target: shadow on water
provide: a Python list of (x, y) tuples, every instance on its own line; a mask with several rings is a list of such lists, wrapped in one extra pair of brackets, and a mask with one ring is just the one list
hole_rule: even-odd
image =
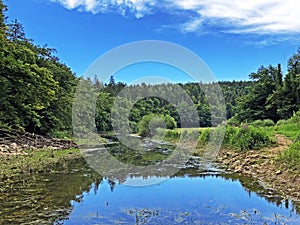
[(81, 159), (59, 165), (50, 172), (37, 174), (25, 175), (15, 177), (11, 180), (6, 180), (0, 181), (0, 224), (52, 224), (56, 221), (66, 217), (72, 210), (72, 206), (71, 201), (76, 202), (82, 201), (82, 193), (91, 191), (92, 186), (93, 187), (103, 179), (88, 167), (85, 160)]
[[(12, 180), (0, 181), (0, 224), (145, 224), (300, 224), (300, 204), (283, 198), (272, 190), (267, 189), (257, 182), (249, 178), (226, 173), (215, 164), (211, 163), (203, 169), (201, 160), (193, 156), (190, 161), (173, 176), (162, 182), (154, 185), (141, 187), (132, 187), (125, 184), (129, 181), (139, 181), (149, 179), (158, 179), (166, 177), (150, 177), (143, 174), (120, 174), (114, 179), (109, 180), (100, 176), (91, 169), (84, 160), (76, 160), (57, 167), (50, 172), (37, 174), (29, 176), (16, 177)], [(139, 158), (144, 165), (146, 159), (150, 159), (150, 163), (163, 159), (169, 152), (165, 145), (161, 148), (147, 153), (138, 157), (136, 153), (121, 154), (117, 151), (118, 145), (112, 145), (111, 152), (116, 155), (121, 155), (124, 162), (138, 163)]]

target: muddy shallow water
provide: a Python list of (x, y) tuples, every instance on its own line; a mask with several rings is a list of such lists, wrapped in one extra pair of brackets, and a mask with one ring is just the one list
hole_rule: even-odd
[[(300, 209), (298, 204), (282, 198), (271, 190), (266, 189), (260, 184), (255, 182), (249, 178), (226, 173), (215, 164), (210, 164), (203, 167), (203, 162), (197, 158), (193, 158), (186, 167), (178, 171), (175, 175), (168, 177), (147, 176), (139, 174), (122, 174), (122, 179), (109, 180), (101, 176), (91, 169), (84, 160), (78, 160), (71, 162), (66, 162), (55, 168), (49, 173), (15, 177), (14, 179), (0, 181), (0, 224), (124, 224), (300, 224)], [(155, 184), (146, 186), (130, 186), (135, 183), (150, 183)], [(158, 159), (157, 150), (152, 158), (147, 152), (147, 159)]]

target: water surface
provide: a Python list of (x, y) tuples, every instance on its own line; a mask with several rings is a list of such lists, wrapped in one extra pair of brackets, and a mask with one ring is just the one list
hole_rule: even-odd
[[(72, 202), (73, 208), (68, 220), (64, 224), (171, 224), (300, 224), (300, 219), (294, 207), (290, 201), (286, 202), (276, 198), (272, 200), (245, 189), (238, 180), (234, 180), (217, 175), (191, 176), (187, 174), (184, 176), (173, 177), (161, 183), (149, 186), (139, 187), (135, 187), (117, 184), (105, 179), (104, 178), (99, 186), (94, 186), (90, 191), (83, 193), (83, 198), (81, 202)], [(135, 180), (146, 179), (139, 177), (128, 179)]]
[[(159, 176), (148, 176), (143, 173), (118, 173), (118, 177), (110, 180), (96, 173), (83, 159), (70, 162), (63, 162), (55, 167), (50, 171), (33, 174), (25, 174), (9, 179), (0, 180), (0, 224), (63, 224), (67, 225), (86, 224), (135, 224), (228, 224), (300, 224), (300, 204), (283, 198), (275, 192), (246, 177), (225, 173), (219, 165), (194, 157), (183, 167), (178, 168), (178, 172), (171, 177)], [(111, 150), (116, 157), (120, 157), (125, 163), (146, 164), (154, 164), (168, 156), (170, 150), (165, 144), (161, 147), (155, 146), (144, 152), (130, 152), (115, 145), (111, 145)], [(152, 185), (141, 186), (141, 184), (154, 184)]]

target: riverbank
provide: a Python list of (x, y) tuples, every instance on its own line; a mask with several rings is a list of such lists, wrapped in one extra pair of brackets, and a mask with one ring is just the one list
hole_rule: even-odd
[(25, 152), (29, 150), (43, 149), (60, 150), (72, 148), (76, 148), (76, 144), (72, 140), (66, 139), (58, 139), (40, 135), (32, 133), (16, 131), (11, 131), (4, 129), (0, 129), (0, 156), (21, 155), (25, 155), (29, 153)]
[(272, 189), (277, 192), (285, 198), (294, 200), (300, 203), (300, 176), (299, 172), (290, 170), (283, 165), (280, 164), (277, 159), (279, 153), (285, 151), (292, 142), (292, 141), (283, 135), (276, 134), (277, 146), (273, 147), (267, 147), (260, 150), (240, 151), (225, 148), (221, 149), (218, 155), (217, 162), (222, 163), (226, 167), (228, 171), (239, 174), (250, 176), (257, 180), (260, 184), (269, 189)]
[[(291, 167), (291, 163), (286, 160), (279, 160), (283, 152), (286, 153), (295, 138), (298, 134), (299, 129), (289, 129), (289, 132), (293, 134), (287, 137), (283, 131), (281, 126), (277, 127), (256, 127), (245, 125), (238, 127), (227, 126), (227, 128), (222, 147), (217, 156), (217, 162), (224, 166), (230, 172), (239, 175), (251, 177), (268, 190), (272, 190), (276, 193), (287, 199), (292, 199), (300, 203), (300, 172), (298, 168)], [(178, 129), (174, 130), (169, 130), (165, 134), (164, 139), (175, 144), (182, 131), (186, 136), (199, 135), (197, 149), (194, 154), (197, 156), (201, 156), (212, 131), (215, 132), (218, 130), (200, 129)], [(277, 130), (279, 129), (280, 133)]]
[[(71, 140), (67, 140), (55, 139), (34, 134), (5, 132), (0, 129), (0, 180), (8, 179), (21, 174), (26, 174), (48, 172), (59, 165), (63, 165), (78, 159), (83, 159), (80, 151)], [(283, 135), (276, 134), (277, 146), (267, 147), (260, 150), (252, 150), (244, 151), (225, 148), (221, 149), (216, 161), (226, 166), (227, 170), (234, 173), (253, 177), (255, 179), (265, 187), (269, 189), (273, 189), (280, 193), (283, 197), (290, 198), (300, 202), (300, 177), (299, 172), (289, 170), (277, 160), (279, 153), (284, 151), (292, 141)]]
[(19, 175), (26, 174), (42, 173), (51, 171), (54, 167), (60, 166), (64, 167), (68, 162), (82, 158), (80, 151), (74, 142), (70, 140), (57, 139), (53, 138), (29, 133), (14, 131), (9, 131), (0, 129), (0, 180), (6, 180)]

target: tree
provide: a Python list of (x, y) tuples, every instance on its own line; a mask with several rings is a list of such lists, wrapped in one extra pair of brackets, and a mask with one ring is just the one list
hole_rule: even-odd
[(95, 118), (96, 126), (98, 131), (108, 131), (112, 130), (111, 118), (110, 113), (111, 115), (111, 110), (113, 102), (113, 98), (109, 93), (101, 92), (98, 97), (96, 104), (96, 109)]
[(0, 38), (1, 44), (3, 44), (2, 42), (5, 36), (6, 29), (5, 18), (6, 20), (4, 13), (7, 9), (5, 5), (4, 5), (2, 0), (0, 0)]
[(8, 36), (9, 40), (14, 41), (23, 41), (27, 40), (25, 36), (25, 34), (24, 29), (22, 24), (20, 23), (16, 20), (16, 19), (11, 22), (13, 23), (8, 24)]
[(261, 66), (256, 73), (249, 74), (254, 83), (250, 89), (248, 95), (243, 96), (239, 99), (238, 110), (238, 117), (240, 121), (251, 121), (261, 119), (271, 119), (275, 121), (279, 119), (277, 111), (276, 105), (269, 104), (269, 107), (266, 107), (268, 98), (276, 89), (276, 82), (278, 74), (277, 68), (270, 66), (268, 68)]
[(53, 55), (54, 50), (46, 47), (41, 47), (36, 45), (30, 40), (26, 39), (25, 33), (22, 25), (16, 19), (7, 27), (3, 13), (5, 7), (0, 0), (0, 7), (1, 11), (0, 18), (0, 27), (1, 31), (0, 36), (0, 89), (1, 87), (0, 96), (1, 100), (0, 105), (0, 124), (3, 126), (8, 126), (16, 129), (43, 134), (51, 133), (55, 130), (71, 130), (71, 111), (74, 89), (77, 82), (76, 78), (69, 68), (59, 62), (58, 58)]

